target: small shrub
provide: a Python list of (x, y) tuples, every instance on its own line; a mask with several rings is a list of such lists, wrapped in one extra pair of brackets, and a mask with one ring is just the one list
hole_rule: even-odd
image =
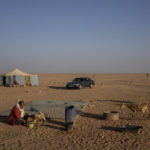
[(146, 77), (149, 78), (149, 73), (146, 73)]

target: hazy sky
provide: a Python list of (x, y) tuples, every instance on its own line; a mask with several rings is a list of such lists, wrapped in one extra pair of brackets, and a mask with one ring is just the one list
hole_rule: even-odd
[(150, 0), (1, 0), (0, 3), (0, 73), (8, 72), (17, 67), (23, 71), (37, 73), (143, 73), (150, 72)]

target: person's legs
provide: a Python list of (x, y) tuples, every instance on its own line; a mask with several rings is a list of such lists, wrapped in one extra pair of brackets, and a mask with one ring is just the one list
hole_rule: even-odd
[(18, 125), (24, 125), (24, 122), (18, 118), (16, 118), (15, 123)]
[(26, 121), (27, 121), (29, 117), (29, 115), (26, 115), (22, 118)]

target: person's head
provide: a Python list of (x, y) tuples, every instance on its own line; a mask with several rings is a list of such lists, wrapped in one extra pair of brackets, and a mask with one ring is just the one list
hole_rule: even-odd
[(20, 108), (23, 108), (24, 106), (24, 101), (19, 101)]

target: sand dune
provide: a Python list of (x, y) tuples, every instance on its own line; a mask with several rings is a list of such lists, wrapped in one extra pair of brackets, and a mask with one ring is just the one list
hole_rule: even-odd
[[(40, 82), (40, 86), (36, 87), (19, 87), (21, 88), (13, 87), (0, 87), (0, 112), (12, 108), (18, 98), (28, 102), (35, 100), (45, 100), (49, 99), (60, 100), (79, 100), (88, 101), (92, 103), (92, 107), (86, 107), (83, 114), (77, 119), (75, 127), (71, 133), (66, 132), (62, 121), (47, 122), (45, 126), (42, 126), (36, 129), (36, 128), (31, 129), (26, 127), (20, 126), (12, 126), (8, 125), (5, 118), (0, 118), (0, 149), (8, 150), (10, 149), (33, 150), (31, 149), (42, 150), (81, 150), (120, 150), (127, 149), (132, 150), (136, 149), (143, 150), (149, 150), (150, 144), (150, 125), (150, 115), (144, 116), (139, 111), (133, 119), (132, 117), (132, 112), (128, 109), (120, 110), (120, 105), (124, 102), (131, 102), (138, 103), (145, 102), (150, 103), (150, 78), (147, 78), (145, 74), (97, 74), (94, 76), (91, 74), (40, 74), (39, 77)], [(69, 90), (65, 89), (66, 82), (71, 81), (75, 77), (79, 77), (81, 76), (88, 76), (94, 79), (96, 83), (96, 87), (92, 89), (86, 88), (79, 90)], [(143, 130), (139, 133), (127, 132), (118, 132), (113, 128), (122, 126), (124, 125), (132, 125), (143, 126)], [(104, 120), (101, 117), (104, 111), (120, 111), (120, 120), (116, 121), (112, 121)]]

